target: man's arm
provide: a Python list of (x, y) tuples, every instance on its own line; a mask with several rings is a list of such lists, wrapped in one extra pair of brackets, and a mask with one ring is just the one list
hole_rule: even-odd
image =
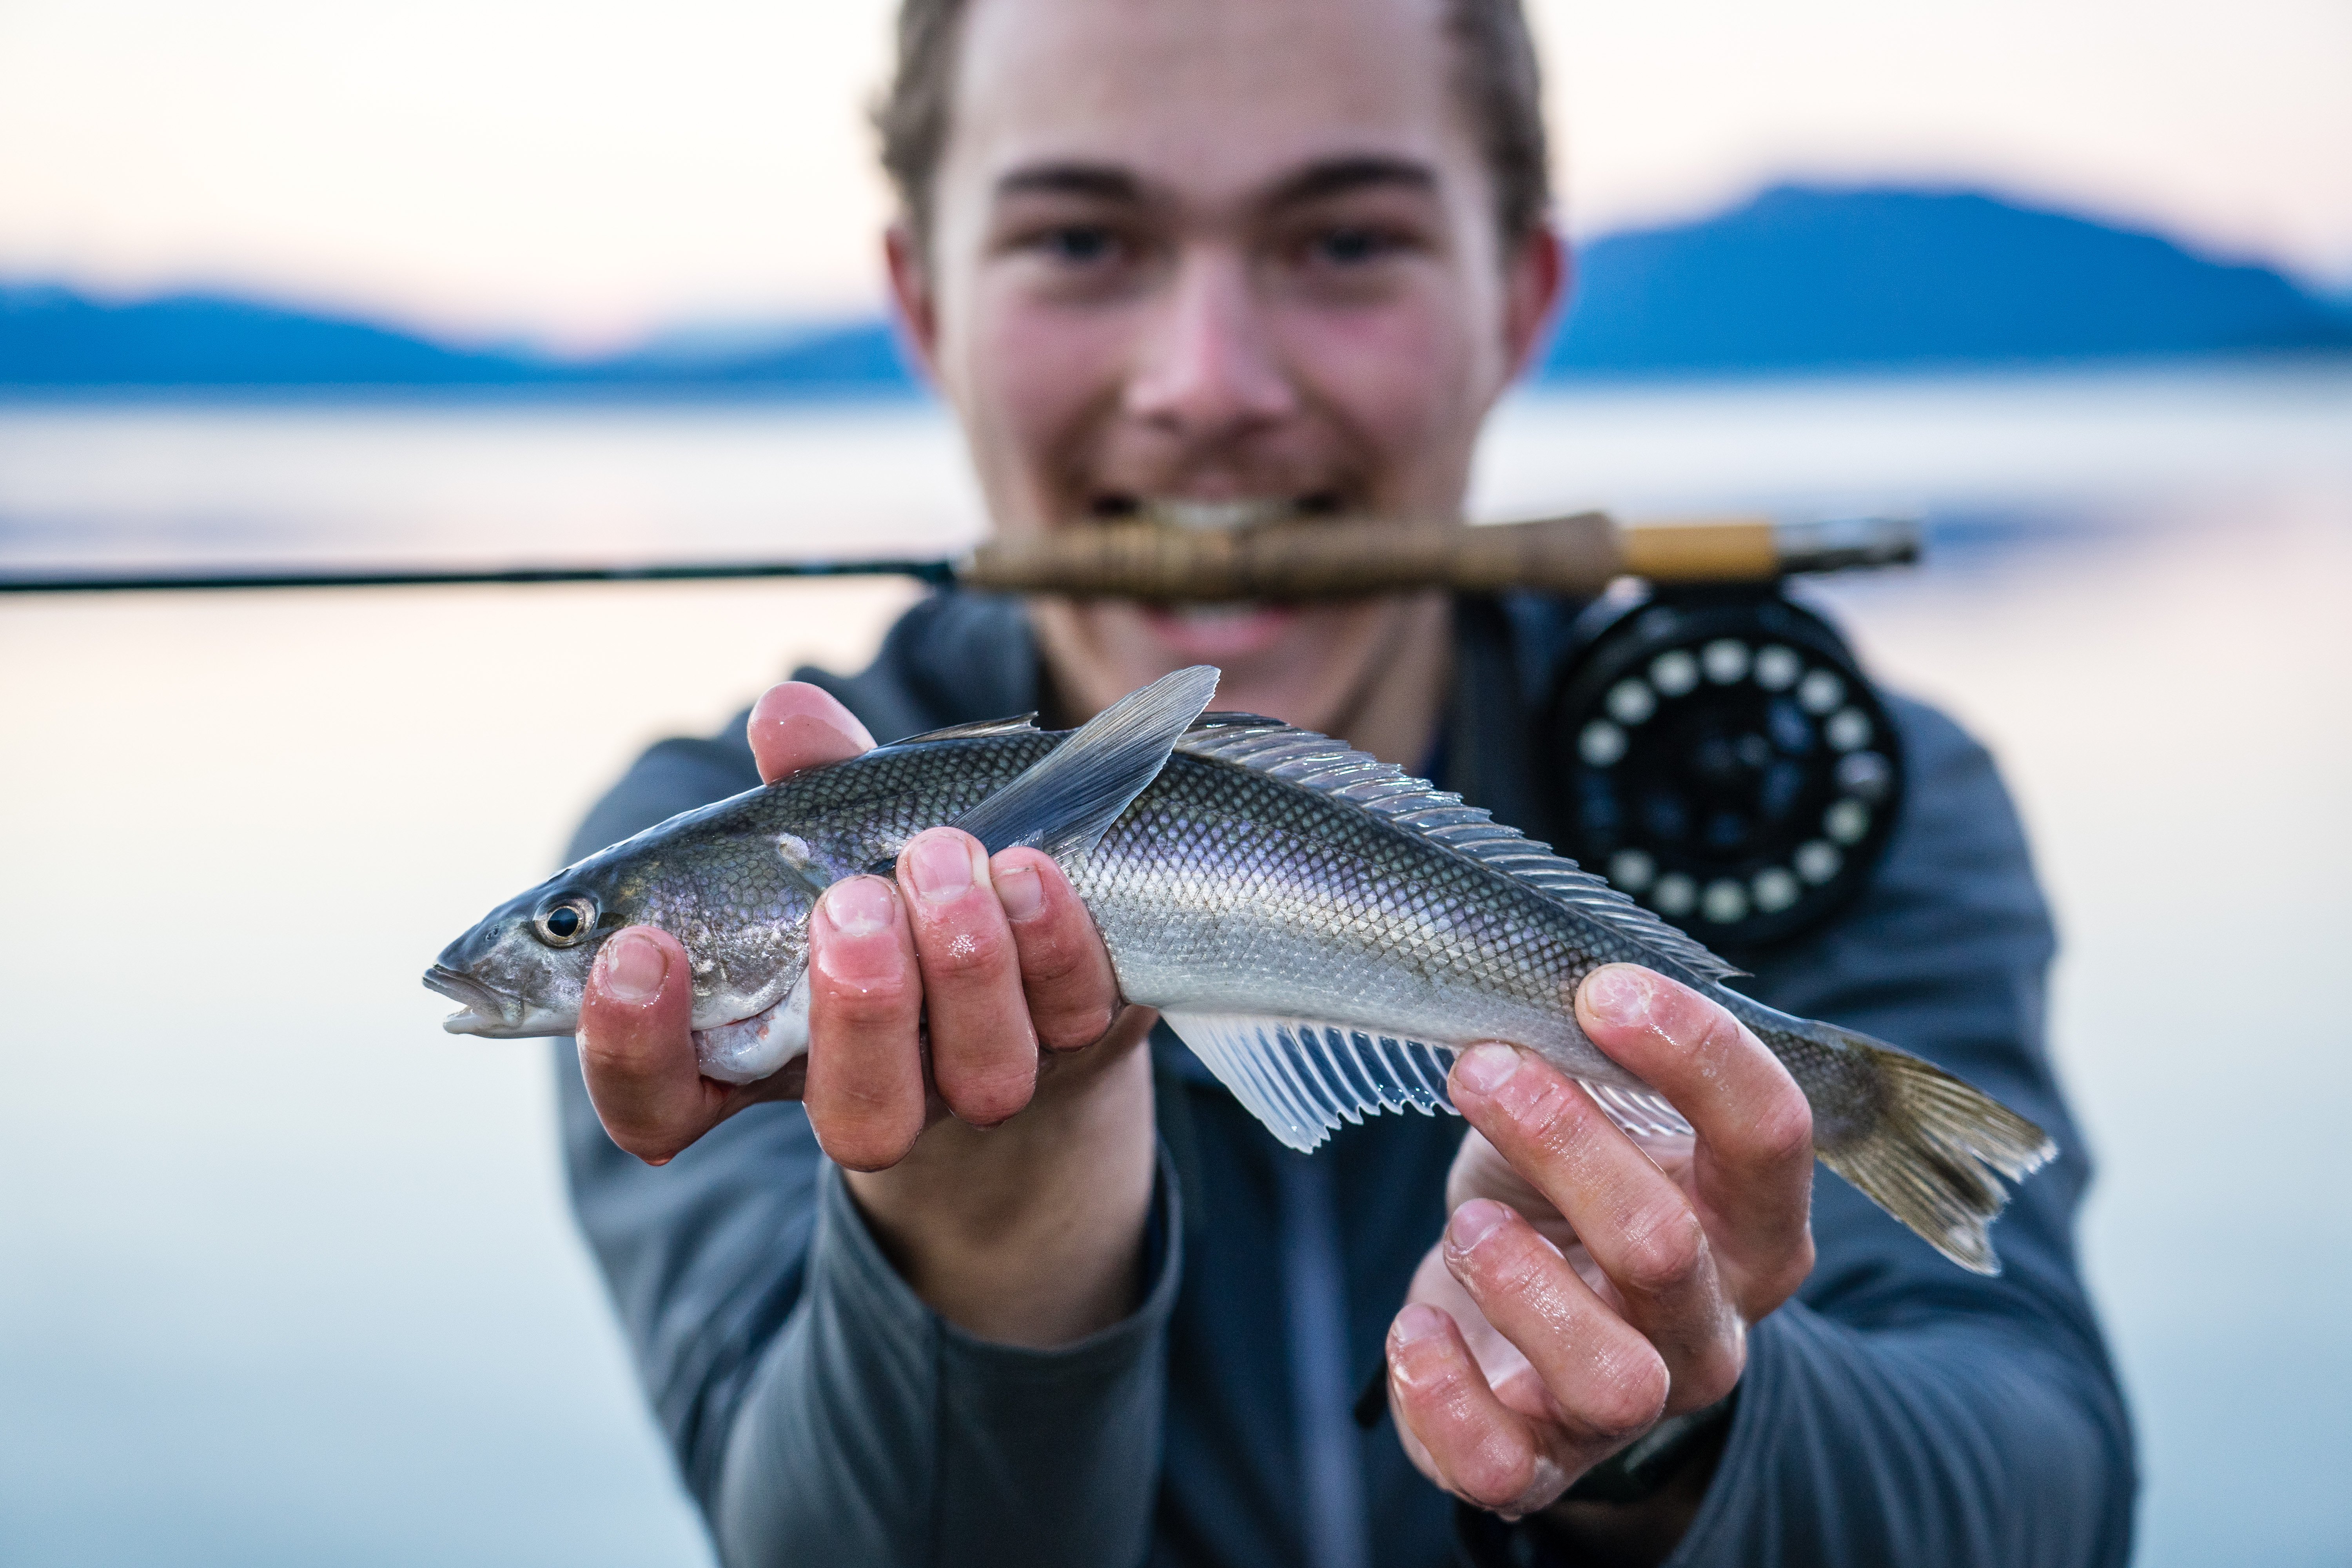
[[(1146, 1220), (1174, 1195), (1156, 1189), (1145, 1015), (1119, 1016), (1107, 954), (1074, 892), (1049, 858), (1023, 849), (989, 857), (966, 834), (937, 829), (908, 846), (896, 881), (858, 878), (830, 890), (812, 922), (812, 1010), (804, 1111), (761, 1102), (804, 1091), (799, 1074), (738, 1089), (699, 1077), (688, 1028), (690, 976), (676, 939), (646, 927), (616, 933), (600, 954), (582, 1014), (582, 1088), (613, 1142), (646, 1162), (584, 1156), (573, 1124), (575, 1192), (695, 1484), (729, 1557), (756, 1561), (780, 1550), (870, 1562), (927, 1561), (942, 1532), (1000, 1543), (1014, 1561), (1108, 1562), (1141, 1553), (1157, 1469), (1161, 1342), (1179, 1267), (1172, 1245), (1147, 1247)], [(749, 737), (764, 778), (853, 754), (871, 742), (835, 700), (808, 686), (785, 686), (754, 710)], [(712, 1290), (765, 1302), (742, 1323), (692, 1319)], [(1036, 1499), (1062, 1497), (1061, 1523), (1034, 1540)]]

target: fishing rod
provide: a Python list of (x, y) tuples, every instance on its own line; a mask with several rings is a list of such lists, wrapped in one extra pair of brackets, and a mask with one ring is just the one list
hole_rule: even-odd
[(1623, 575), (1663, 584), (1768, 583), (1788, 575), (1915, 563), (1920, 554), (1920, 529), (1912, 519), (1870, 518), (1793, 521), (1743, 516), (1623, 526), (1604, 512), (1590, 511), (1517, 522), (1466, 526), (1370, 520), (1288, 520), (1243, 527), (1183, 526), (1158, 521), (1121, 521), (982, 542), (961, 559), (883, 558), (473, 568), (332, 567), (37, 571), (0, 574), (0, 594), (343, 588), (901, 576), (936, 586), (1157, 602), (1333, 599), (1435, 587), (1467, 593), (1519, 590), (1591, 596)]

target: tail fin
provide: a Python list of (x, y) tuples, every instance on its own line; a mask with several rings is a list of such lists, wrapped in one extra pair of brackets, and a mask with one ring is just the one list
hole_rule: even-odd
[(1816, 1151), (1822, 1161), (1957, 1264), (1980, 1274), (1998, 1274), (2000, 1266), (1987, 1229), (2009, 1197), (1995, 1173), (2018, 1181), (2056, 1155), (2056, 1146), (2038, 1126), (1927, 1061), (1850, 1032), (1836, 1029), (1842, 1046), (1860, 1052), (1871, 1066), (1878, 1090), (1876, 1114), (1860, 1135)]

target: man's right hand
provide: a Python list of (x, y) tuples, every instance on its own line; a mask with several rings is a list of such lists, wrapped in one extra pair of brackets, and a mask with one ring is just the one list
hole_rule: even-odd
[[(1051, 858), (1022, 847), (990, 856), (969, 834), (942, 826), (915, 837), (899, 855), (896, 879), (854, 877), (828, 889), (811, 921), (811, 1042), (806, 1058), (759, 1084), (726, 1086), (698, 1073), (688, 1022), (691, 1002), (685, 951), (672, 935), (651, 927), (630, 927), (608, 939), (592, 973), (582, 1011), (579, 1053), (590, 1096), (614, 1142), (653, 1164), (663, 1164), (721, 1121), (759, 1100), (802, 1098), (821, 1145), (848, 1173), (853, 1194), (908, 1284), (942, 1315), (985, 1338), (1039, 1346), (1066, 1342), (1115, 1321), (1133, 1308), (1155, 1151), (1148, 1056), (1138, 1049), (1154, 1016), (1120, 1005), (1108, 952), (1084, 905)], [(772, 689), (754, 708), (748, 731), (763, 781), (859, 754), (875, 742), (856, 719), (820, 688), (791, 682)]]

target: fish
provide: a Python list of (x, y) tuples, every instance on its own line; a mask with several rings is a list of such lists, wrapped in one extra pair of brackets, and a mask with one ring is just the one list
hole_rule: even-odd
[(2000, 1269), (1990, 1231), (2009, 1190), (2057, 1152), (2041, 1128), (1929, 1062), (1849, 1028), (1781, 1013), (1732, 988), (1742, 973), (1595, 875), (1459, 798), (1336, 740), (1255, 714), (1206, 711), (1220, 672), (1197, 665), (1133, 692), (1075, 731), (1043, 731), (1033, 715), (938, 729), (687, 812), (582, 859), (497, 909), (442, 952), (424, 984), (461, 1005), (444, 1027), (490, 1038), (573, 1034), (594, 952), (616, 929), (642, 922), (675, 934), (690, 959), (693, 1035), (701, 1071), (724, 1082), (758, 1081), (806, 1052), (808, 915), (829, 885), (862, 872), (889, 875), (899, 848), (919, 831), (950, 823), (996, 850), (1031, 844), (1061, 864), (1100, 931), (1125, 1001), (1151, 1007), (1278, 1141), (1302, 1152), (1370, 1113), (1452, 1110), (1445, 1078), (1454, 1056), (1479, 1040), (1508, 1040), (1578, 1079), (1618, 1125), (1640, 1138), (1690, 1137), (1692, 1127), (1669, 1101), (1597, 1048), (1577, 1026), (1571, 998), (1583, 976), (1612, 962), (1643, 965), (1719, 1002), (1785, 1066), (1811, 1104), (1816, 1157), (1960, 1267), (1984, 1274)]

